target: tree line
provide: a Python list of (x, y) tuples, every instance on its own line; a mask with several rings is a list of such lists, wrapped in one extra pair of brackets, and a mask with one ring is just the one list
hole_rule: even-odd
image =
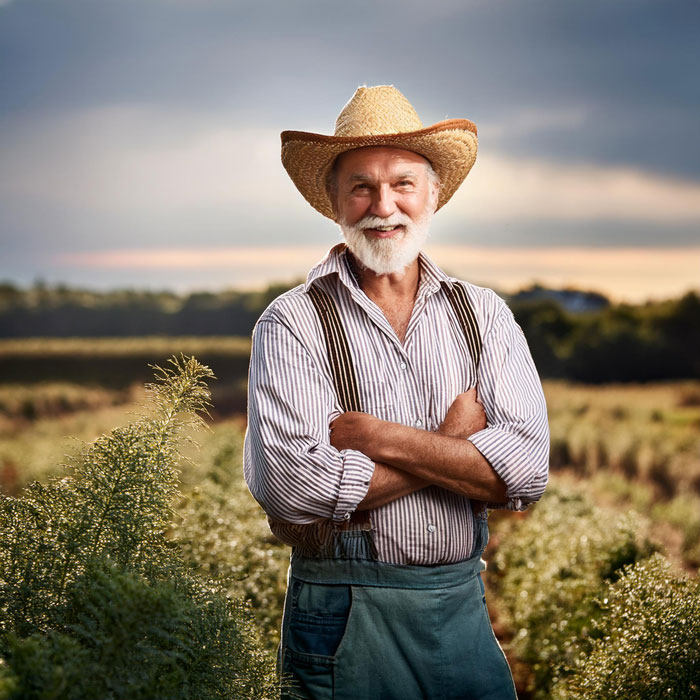
[[(556, 297), (521, 293), (507, 299), (527, 338), (534, 359), (541, 376), (593, 383), (647, 381), (700, 377), (700, 295), (691, 291), (677, 299), (641, 304), (600, 304), (587, 311), (569, 311)], [(278, 284), (256, 292), (232, 291), (202, 292), (180, 295), (170, 292), (149, 292), (129, 290), (101, 292), (38, 284), (25, 290), (6, 283), (0, 285), (0, 338), (53, 337), (205, 336), (249, 336), (258, 317), (274, 298), (293, 285)]]

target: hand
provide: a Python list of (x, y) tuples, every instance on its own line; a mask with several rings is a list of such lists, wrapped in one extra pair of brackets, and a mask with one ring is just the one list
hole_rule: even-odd
[(439, 434), (466, 439), (471, 435), (485, 428), (487, 424), (486, 416), (483, 405), (477, 395), (477, 389), (474, 387), (456, 397), (437, 431)]
[(338, 450), (349, 449), (357, 450), (371, 457), (369, 453), (372, 444), (376, 441), (377, 431), (383, 421), (372, 415), (360, 412), (344, 412), (330, 423), (330, 444)]

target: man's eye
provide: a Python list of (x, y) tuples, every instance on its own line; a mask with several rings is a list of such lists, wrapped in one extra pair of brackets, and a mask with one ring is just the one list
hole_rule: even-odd
[(368, 190), (369, 188), (370, 187), (366, 184), (357, 184), (353, 189), (353, 191)]
[(404, 187), (412, 186), (413, 184), (413, 182), (409, 180), (403, 180), (398, 183), (399, 186)]

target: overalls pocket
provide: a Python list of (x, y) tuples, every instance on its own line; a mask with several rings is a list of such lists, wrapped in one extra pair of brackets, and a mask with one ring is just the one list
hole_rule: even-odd
[(311, 583), (291, 578), (291, 610), (286, 647), (283, 651), (283, 674), (288, 677), (290, 688), (282, 697), (324, 699), (333, 697), (333, 672), (336, 653), (344, 637), (351, 608), (351, 587), (347, 585), (338, 585)]

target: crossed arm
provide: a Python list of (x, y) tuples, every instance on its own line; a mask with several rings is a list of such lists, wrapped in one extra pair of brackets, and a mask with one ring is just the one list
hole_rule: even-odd
[(337, 414), (337, 399), (313, 357), (287, 325), (272, 319), (262, 319), (255, 329), (249, 381), (249, 420), (244, 452), (244, 473), (251, 492), (272, 519), (300, 525), (327, 519), (342, 523), (354, 509), (373, 509), (432, 484), (499, 506), (519, 511), (540, 497), (547, 482), (548, 435), (545, 398), (522, 333), (509, 315), (485, 338), (480, 369), (480, 393), (488, 412), (489, 426), (474, 390), (457, 396), (436, 433), (385, 421), (368, 414), (348, 412), (331, 421), (329, 417)]
[(358, 506), (359, 511), (376, 508), (429, 485), (433, 484), (477, 500), (499, 503), (506, 501), (506, 485), (478, 449), (465, 438), (486, 427), (486, 418), (482, 405), (477, 399), (476, 389), (471, 389), (456, 398), (436, 433), (381, 420), (369, 414), (354, 412), (344, 413), (331, 422), (331, 443), (337, 450), (352, 449), (360, 451), (375, 462), (375, 468), (367, 494)]

